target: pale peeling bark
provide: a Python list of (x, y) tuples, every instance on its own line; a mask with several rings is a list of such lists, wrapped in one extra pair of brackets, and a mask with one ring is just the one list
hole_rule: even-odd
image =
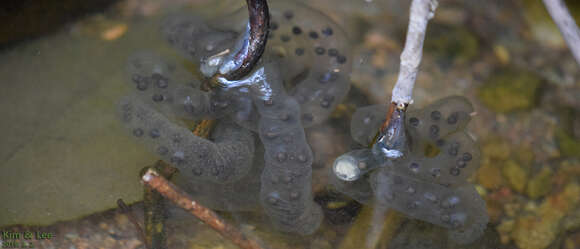
[(580, 66), (580, 31), (573, 18), (567, 8), (563, 0), (543, 0), (544, 4), (552, 18), (557, 25), (564, 38), (576, 61)]
[(410, 18), (404, 49), (401, 55), (400, 69), (397, 82), (393, 89), (391, 101), (400, 106), (410, 104), (413, 102), (412, 97), (412, 92), (417, 76), (422, 56), (423, 43), (425, 38), (426, 28), (429, 20), (433, 17), (438, 4), (438, 0), (413, 0), (410, 9)]

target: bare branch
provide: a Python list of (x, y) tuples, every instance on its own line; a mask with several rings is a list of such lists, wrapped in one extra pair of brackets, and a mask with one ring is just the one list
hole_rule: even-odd
[(190, 196), (176, 186), (166, 180), (153, 170), (149, 169), (142, 177), (142, 180), (145, 185), (155, 190), (166, 198), (198, 218), (222, 235), (224, 238), (228, 239), (241, 248), (246, 249), (261, 249), (263, 248), (255, 241), (247, 237), (243, 234), (235, 227), (227, 223), (219, 217), (216, 213), (193, 200)]
[(580, 65), (580, 31), (573, 18), (567, 8), (563, 0), (543, 0), (544, 4), (552, 18), (557, 25), (574, 57), (577, 63)]
[(412, 92), (417, 76), (422, 56), (422, 50), (428, 21), (433, 17), (438, 4), (437, 0), (413, 0), (410, 9), (410, 18), (404, 49), (401, 55), (400, 69), (397, 82), (393, 89), (391, 102), (395, 103), (401, 108), (413, 102), (412, 97)]

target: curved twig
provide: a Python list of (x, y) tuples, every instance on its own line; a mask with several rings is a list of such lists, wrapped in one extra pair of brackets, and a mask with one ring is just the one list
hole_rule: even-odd
[(232, 57), (230, 62), (226, 62), (220, 69), (221, 76), (231, 81), (234, 80), (238, 80), (246, 76), (251, 71), (262, 55), (265, 49), (269, 27), (269, 21), (270, 19), (268, 6), (266, 0), (246, 0), (249, 14), (249, 20), (247, 32), (243, 37), (242, 44)]

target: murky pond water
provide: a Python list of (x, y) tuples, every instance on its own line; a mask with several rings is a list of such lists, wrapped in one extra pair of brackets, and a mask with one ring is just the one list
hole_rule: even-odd
[[(476, 0), (440, 1), (435, 18), (429, 23), (421, 69), (414, 92), (414, 102), (403, 120), (407, 124), (412, 153), (395, 162), (376, 161), (368, 147), (382, 121), (397, 74), (408, 18), (409, 3), (400, 1), (332, 1), (324, 0), (271, 2), (273, 28), (263, 62), (265, 77), (283, 82), (271, 88), (276, 97), (271, 103), (250, 94), (254, 88), (211, 94), (199, 90), (201, 76), (195, 59), (233, 44), (236, 35), (196, 29), (204, 19), (222, 30), (244, 26), (245, 1), (127, 0), (60, 27), (58, 32), (22, 42), (13, 42), (0, 51), (2, 138), (0, 145), (0, 244), (8, 248), (145, 248), (132, 216), (143, 226), (143, 186), (139, 180), (140, 171), (162, 159), (181, 171), (172, 180), (230, 223), (268, 248), (580, 248), (580, 69), (541, 3), (522, 0), (491, 2), (483, 9)], [(197, 219), (167, 202), (166, 241), (169, 248), (238, 248)], [(343, 182), (332, 173), (333, 164), (343, 153), (364, 175), (355, 181)], [(207, 134), (213, 142), (195, 137), (207, 131), (199, 119), (217, 120)], [(580, 5), (567, 1), (574, 17), (580, 18)], [(118, 209), (118, 198), (131, 205), (131, 211)]]

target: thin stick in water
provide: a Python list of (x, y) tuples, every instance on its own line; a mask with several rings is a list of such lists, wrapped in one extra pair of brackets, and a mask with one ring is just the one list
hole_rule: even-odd
[[(166, 211), (165, 204), (163, 201), (163, 196), (149, 188), (144, 188), (144, 198), (143, 202), (144, 210), (144, 219), (146, 244), (149, 245), (149, 249), (167, 249), (165, 220), (166, 218)], [(149, 169), (152, 168), (158, 172), (166, 179), (170, 179), (177, 171), (177, 169), (160, 160), (155, 163), (154, 167), (146, 167), (140, 172), (145, 172)]]
[(401, 57), (400, 68), (397, 81), (393, 89), (391, 101), (395, 103), (401, 108), (405, 105), (412, 104), (412, 93), (419, 69), (420, 61), (421, 63), (423, 45), (428, 21), (433, 17), (438, 4), (437, 0), (413, 0), (411, 4), (409, 22), (405, 44)]
[(578, 27), (570, 13), (567, 8), (563, 0), (542, 0), (552, 18), (557, 25), (564, 38), (576, 61), (580, 66), (580, 31)]
[(243, 249), (263, 249), (256, 241), (246, 237), (244, 234), (235, 227), (227, 223), (219, 217), (216, 213), (193, 200), (192, 197), (179, 188), (162, 177), (152, 169), (149, 169), (142, 177), (142, 181), (146, 186), (155, 190), (166, 198), (198, 218), (222, 235), (224, 238), (228, 239), (238, 246)]
[(126, 214), (130, 222), (133, 224), (137, 231), (137, 233), (147, 249), (149, 249), (150, 248), (148, 243), (144, 232), (132, 211), (132, 210), (121, 198), (117, 200), (117, 204), (122, 213)]

